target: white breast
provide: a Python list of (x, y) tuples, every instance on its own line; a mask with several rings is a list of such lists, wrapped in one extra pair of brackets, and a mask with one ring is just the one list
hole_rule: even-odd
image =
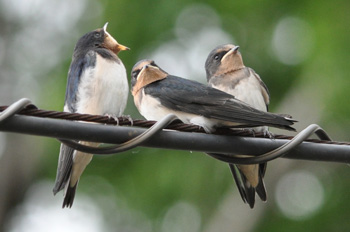
[(96, 53), (96, 64), (94, 68), (87, 69), (82, 75), (78, 90), (77, 113), (97, 114), (102, 115), (107, 114), (119, 116), (123, 113), (127, 102), (128, 92), (128, 85), (126, 71), (122, 62), (118, 63), (112, 60), (105, 59)]
[(241, 80), (240, 81), (237, 85), (236, 84), (234, 89), (233, 89), (229, 86), (221, 86), (223, 85), (215, 86), (211, 86), (213, 87), (230, 94), (234, 96), (238, 99), (244, 102), (257, 109), (265, 112), (267, 111), (266, 106), (266, 104), (262, 93), (260, 84), (258, 80), (254, 77), (252, 71), (250, 75), (250, 76)]

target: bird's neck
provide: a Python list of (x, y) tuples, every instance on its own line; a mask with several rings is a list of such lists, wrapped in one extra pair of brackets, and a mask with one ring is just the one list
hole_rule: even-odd
[(221, 76), (228, 75), (226, 74), (231, 74), (242, 70), (246, 68), (245, 66), (242, 66), (238, 68), (235, 68), (227, 70), (221, 74)]

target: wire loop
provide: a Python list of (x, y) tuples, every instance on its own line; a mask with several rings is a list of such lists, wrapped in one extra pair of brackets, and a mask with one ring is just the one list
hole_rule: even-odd
[(271, 151), (257, 156), (247, 157), (237, 157), (237, 155), (224, 154), (212, 153), (206, 153), (214, 158), (226, 162), (236, 164), (253, 164), (264, 163), (272, 160), (282, 156), (300, 144), (313, 134), (315, 133), (319, 138), (324, 139), (331, 140), (327, 133), (317, 124), (312, 124), (300, 132), (291, 140), (279, 147)]

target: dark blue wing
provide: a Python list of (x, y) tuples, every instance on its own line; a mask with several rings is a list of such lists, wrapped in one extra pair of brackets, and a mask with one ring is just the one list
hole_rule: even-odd
[(77, 93), (80, 81), (81, 81), (82, 75), (84, 75), (84, 71), (91, 67), (95, 66), (96, 62), (96, 52), (92, 51), (88, 51), (85, 55), (81, 55), (76, 57), (73, 56), (73, 58), (69, 69), (68, 76), (66, 91), (65, 100), (65, 106), (68, 107), (69, 111), (72, 112), (76, 112)]

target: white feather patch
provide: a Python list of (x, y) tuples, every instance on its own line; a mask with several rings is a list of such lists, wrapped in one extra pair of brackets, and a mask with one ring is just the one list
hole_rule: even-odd
[(81, 81), (78, 88), (77, 113), (97, 114), (100, 115), (109, 114), (119, 116), (122, 114), (126, 106), (128, 94), (128, 85), (125, 67), (122, 62), (119, 63), (102, 58), (98, 53), (96, 56), (96, 64), (94, 68), (89, 68), (82, 73)]

